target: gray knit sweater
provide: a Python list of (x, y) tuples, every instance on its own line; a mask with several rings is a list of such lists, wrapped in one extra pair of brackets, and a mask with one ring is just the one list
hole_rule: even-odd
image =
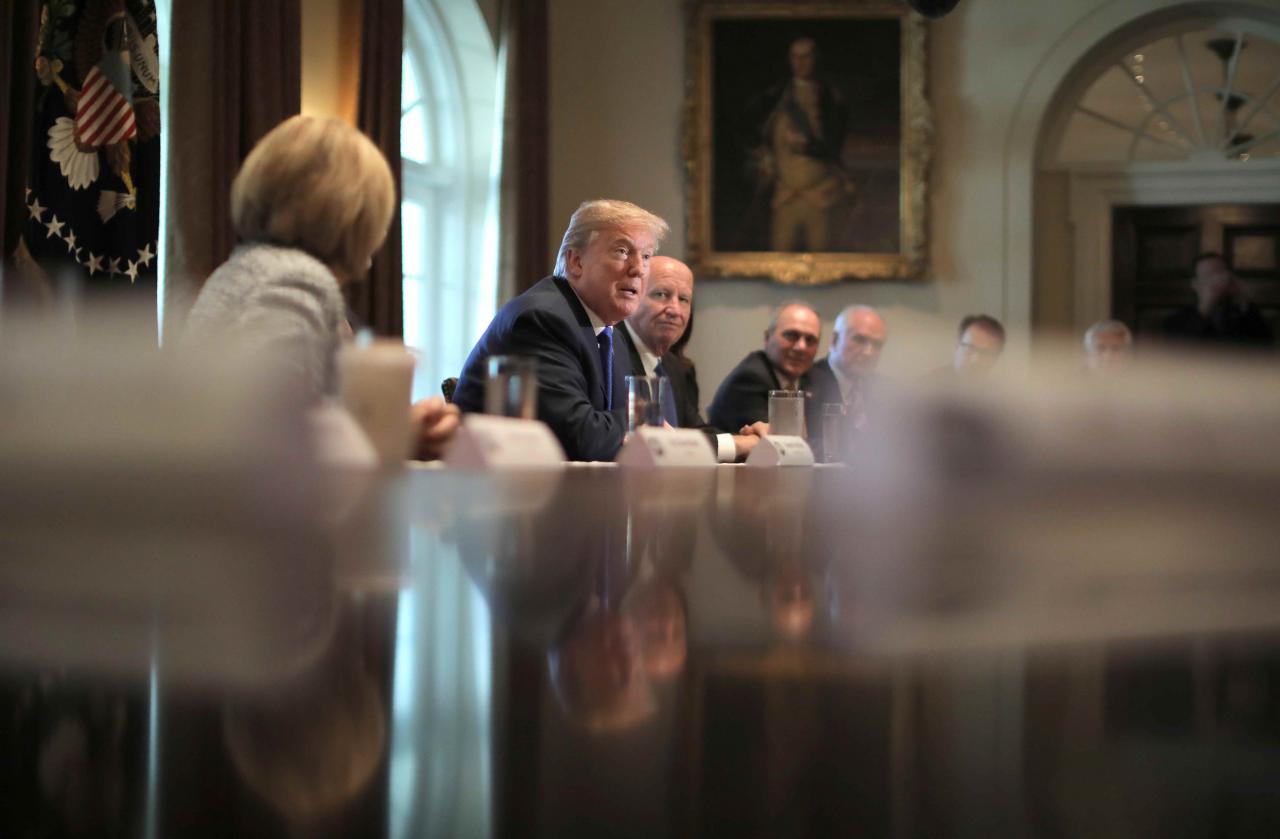
[(313, 398), (337, 393), (336, 358), (346, 308), (336, 278), (322, 262), (301, 250), (253, 242), (236, 248), (230, 258), (207, 279), (188, 317), (183, 340), (188, 343), (233, 342), (236, 349), (260, 355), (300, 387), (305, 396)]

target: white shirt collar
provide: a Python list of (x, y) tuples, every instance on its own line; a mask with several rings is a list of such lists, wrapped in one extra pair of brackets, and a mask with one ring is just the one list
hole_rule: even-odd
[(602, 318), (597, 315), (589, 306), (587, 306), (570, 282), (569, 284), (571, 289), (587, 313), (595, 335), (599, 336), (604, 329), (606, 325)]
[(652, 351), (631, 326), (628, 321), (623, 321), (627, 330), (630, 335), (639, 355), (645, 370), (646, 375), (654, 375), (656, 368), (662, 359)]

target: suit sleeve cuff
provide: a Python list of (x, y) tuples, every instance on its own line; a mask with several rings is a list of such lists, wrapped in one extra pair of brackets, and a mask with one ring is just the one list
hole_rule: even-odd
[(736, 459), (736, 447), (734, 443), (732, 435), (725, 433), (716, 434), (717, 462), (722, 463), (733, 463)]

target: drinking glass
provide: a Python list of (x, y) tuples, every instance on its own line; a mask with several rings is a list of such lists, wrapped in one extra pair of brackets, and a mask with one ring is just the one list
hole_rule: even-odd
[(625, 379), (627, 396), (627, 408), (628, 432), (632, 432), (641, 426), (661, 426), (663, 422), (661, 403), (663, 389), (661, 383), (663, 377), (627, 375)]
[(805, 437), (805, 420), (804, 416), (805, 396), (804, 392), (799, 390), (769, 390), (768, 419), (771, 435)]
[(828, 403), (823, 406), (822, 425), (822, 460), (826, 463), (837, 463), (843, 460), (848, 440), (850, 416), (848, 406), (843, 403)]
[(399, 463), (409, 456), (413, 435), (408, 408), (410, 403), (415, 360), (399, 340), (379, 339), (363, 345), (353, 344), (343, 347), (338, 356), (339, 390), (342, 401), (368, 438), (383, 464)]
[(485, 414), (532, 420), (536, 418), (537, 380), (537, 367), (535, 359), (521, 356), (491, 356), (488, 360), (488, 370), (485, 388)]

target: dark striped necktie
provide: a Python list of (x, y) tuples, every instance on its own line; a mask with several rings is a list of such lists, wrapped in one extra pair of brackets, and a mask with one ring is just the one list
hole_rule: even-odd
[(606, 400), (605, 409), (611, 412), (613, 404), (613, 373), (614, 365), (613, 326), (605, 326), (597, 336), (602, 366), (604, 372)]
[[(662, 388), (660, 381), (659, 388), (662, 398), (660, 407), (663, 418), (673, 428), (679, 428), (678, 412), (675, 404), (674, 391), (669, 382), (666, 388)], [(654, 372), (660, 379), (668, 377), (661, 360), (656, 367)]]

